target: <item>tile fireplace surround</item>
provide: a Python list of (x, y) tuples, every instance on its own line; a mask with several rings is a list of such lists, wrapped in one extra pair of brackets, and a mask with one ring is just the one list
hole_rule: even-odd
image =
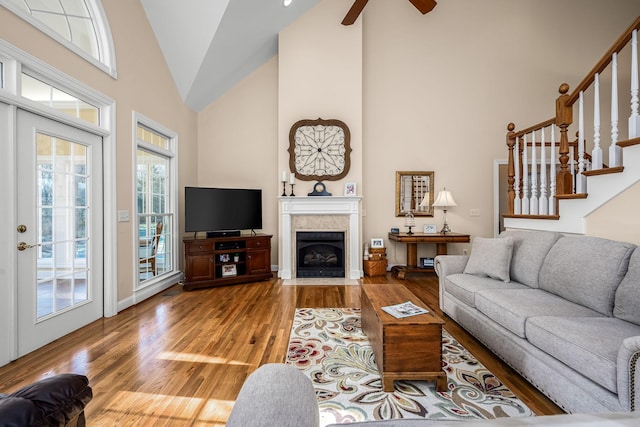
[(297, 231), (345, 231), (345, 273), (349, 279), (358, 279), (362, 277), (360, 249), (361, 245), (360, 228), (360, 206), (361, 196), (330, 196), (284, 197), (280, 196), (279, 201), (279, 258), (278, 277), (285, 279), (291, 279), (296, 277), (296, 258), (295, 237)]

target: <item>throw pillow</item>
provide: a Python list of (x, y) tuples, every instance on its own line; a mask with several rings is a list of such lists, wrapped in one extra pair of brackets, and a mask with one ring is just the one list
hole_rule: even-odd
[(510, 266), (513, 249), (513, 238), (509, 237), (495, 238), (487, 238), (477, 237), (473, 239), (470, 257), (464, 269), (464, 273), (473, 275), (486, 276), (506, 282), (510, 282)]

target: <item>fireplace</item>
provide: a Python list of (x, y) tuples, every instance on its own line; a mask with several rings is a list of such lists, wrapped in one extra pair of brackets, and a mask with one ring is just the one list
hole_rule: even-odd
[(297, 262), (296, 277), (300, 278), (309, 277), (345, 277), (344, 232), (306, 231), (297, 231), (296, 236)]
[(280, 230), (279, 235), (279, 258), (278, 277), (285, 279), (300, 278), (297, 271), (298, 267), (297, 232), (339, 232), (343, 235), (342, 260), (344, 271), (342, 277), (349, 279), (358, 279), (362, 277), (362, 265), (360, 227), (360, 196), (330, 196), (290, 197), (280, 196), (279, 201)]

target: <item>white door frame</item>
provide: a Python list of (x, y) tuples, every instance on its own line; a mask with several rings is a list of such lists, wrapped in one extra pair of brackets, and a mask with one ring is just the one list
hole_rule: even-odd
[[(0, 109), (0, 144), (4, 149), (0, 158), (0, 176), (6, 185), (0, 185), (0, 200), (12, 201), (3, 205), (0, 211), (1, 222), (7, 224), (16, 224), (16, 202), (17, 196), (15, 186), (16, 169), (15, 136), (16, 107), (44, 116), (98, 135), (103, 138), (103, 174), (104, 192), (103, 209), (104, 231), (104, 317), (114, 316), (118, 313), (117, 288), (117, 270), (116, 144), (115, 132), (116, 126), (116, 110), (115, 101), (80, 82), (64, 74), (27, 53), (0, 39), (0, 53), (12, 58), (16, 61), (5, 61), (5, 82), (18, 80), (20, 64), (26, 64), (30, 69), (57, 82), (62, 86), (72, 88), (82, 99), (89, 100), (100, 109), (101, 114), (100, 127), (53, 110), (40, 104), (18, 96), (9, 90), (0, 89), (0, 102), (7, 105)], [(13, 325), (8, 328), (0, 328), (0, 367), (17, 358), (17, 339), (15, 326), (17, 321), (17, 294), (15, 290), (17, 261), (17, 233), (13, 232), (12, 227), (0, 228), (0, 241), (5, 242), (0, 248), (0, 281), (14, 286), (0, 286), (0, 324)]]

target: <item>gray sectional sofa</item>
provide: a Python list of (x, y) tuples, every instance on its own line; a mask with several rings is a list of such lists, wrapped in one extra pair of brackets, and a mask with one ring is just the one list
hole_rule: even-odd
[(439, 279), (441, 309), (567, 412), (580, 413), (635, 411), (640, 407), (640, 370), (638, 366), (640, 355), (640, 249), (633, 244), (586, 236), (566, 236), (551, 232), (513, 230), (504, 232), (497, 238), (474, 238), (470, 256), (448, 255), (436, 257), (435, 266)]

